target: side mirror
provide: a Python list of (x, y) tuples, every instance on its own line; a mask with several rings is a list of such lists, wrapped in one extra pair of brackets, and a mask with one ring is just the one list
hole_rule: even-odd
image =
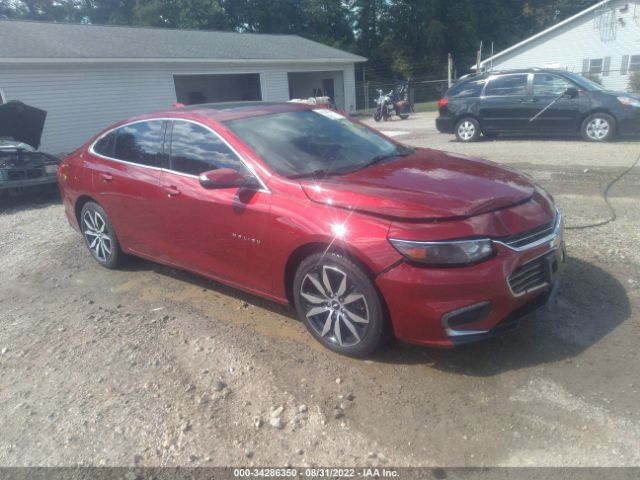
[(579, 91), (574, 87), (568, 87), (565, 92), (564, 95), (569, 97), (570, 98), (575, 98), (579, 96)]
[(207, 171), (200, 174), (199, 179), (201, 186), (208, 189), (215, 189), (239, 187), (243, 186), (248, 183), (246, 177), (236, 170), (228, 168), (221, 168), (215, 170)]

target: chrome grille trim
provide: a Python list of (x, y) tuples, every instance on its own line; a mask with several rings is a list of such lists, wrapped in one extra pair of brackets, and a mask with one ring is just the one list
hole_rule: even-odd
[(499, 239), (494, 239), (493, 242), (504, 246), (514, 251), (520, 252), (535, 248), (548, 242), (552, 242), (562, 231), (562, 217), (558, 209), (556, 209), (556, 215), (553, 222), (523, 233)]

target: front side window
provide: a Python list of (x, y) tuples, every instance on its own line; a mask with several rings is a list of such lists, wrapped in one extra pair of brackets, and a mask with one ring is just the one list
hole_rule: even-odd
[(178, 172), (197, 176), (204, 172), (221, 168), (231, 168), (243, 172), (247, 169), (228, 146), (216, 135), (205, 127), (194, 123), (183, 121), (173, 121), (170, 152), (171, 169)]
[(515, 75), (509, 75), (499, 76), (491, 79), (488, 84), (485, 91), (485, 96), (518, 96), (527, 95), (528, 74), (517, 74)]
[(113, 156), (117, 159), (148, 166), (161, 166), (163, 135), (163, 120), (155, 120), (133, 123), (122, 127), (116, 130), (115, 152)]
[(566, 80), (556, 75), (538, 73), (534, 75), (533, 86), (533, 95), (548, 96), (558, 96), (563, 94), (572, 84)]
[(373, 131), (330, 110), (318, 109), (314, 110), (301, 110), (243, 118), (225, 122), (227, 126), (256, 153), (261, 157), (270, 168), (279, 174), (291, 178), (310, 176), (318, 176), (339, 175), (360, 169), (385, 159), (410, 154), (412, 150), (390, 141)]

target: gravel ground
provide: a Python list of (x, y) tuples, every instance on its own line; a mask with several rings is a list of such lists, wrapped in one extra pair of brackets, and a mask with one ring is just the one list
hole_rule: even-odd
[[(57, 197), (9, 199), (0, 206), (0, 251), (2, 279), (0, 297), (0, 465), (212, 466), (217, 465), (485, 466), (640, 465), (639, 359), (640, 306), (640, 166), (613, 188), (611, 194), (620, 219), (604, 227), (567, 231), (569, 261), (556, 302), (533, 314), (512, 334), (456, 351), (431, 350), (394, 343), (369, 360), (344, 359), (321, 348), (306, 332), (291, 310), (199, 277), (135, 259), (118, 272), (100, 268), (86, 251), (79, 235), (68, 226)], [(640, 146), (631, 140), (596, 146), (571, 139), (557, 140), (510, 138), (464, 146), (434, 132), (432, 114), (421, 114), (405, 122), (391, 122), (379, 126), (405, 142), (468, 153), (516, 165), (533, 175), (555, 195), (569, 226), (593, 222), (608, 217), (601, 193), (605, 184), (633, 160)]]

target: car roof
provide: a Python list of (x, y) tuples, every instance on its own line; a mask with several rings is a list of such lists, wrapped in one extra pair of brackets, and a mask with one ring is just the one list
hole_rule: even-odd
[(461, 81), (467, 81), (472, 79), (485, 78), (496, 75), (514, 74), (523, 73), (550, 73), (564, 75), (571, 73), (570, 71), (559, 69), (531, 68), (525, 69), (496, 70), (479, 73), (481, 74), (471, 73), (464, 76), (459, 79)]

